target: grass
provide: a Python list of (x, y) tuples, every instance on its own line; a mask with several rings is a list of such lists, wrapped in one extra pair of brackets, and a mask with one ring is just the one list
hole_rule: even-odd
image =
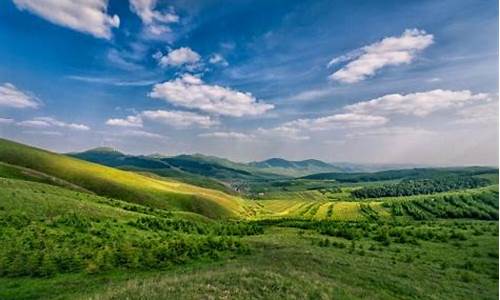
[[(309, 190), (271, 191), (265, 196), (274, 195), (272, 200), (250, 200), (157, 177), (151, 177), (100, 166), (6, 141), (0, 140), (0, 284), (0, 299), (299, 299), (498, 299), (498, 184), (482, 188), (427, 195), (378, 198), (355, 201), (347, 195), (358, 186), (321, 188)], [(498, 179), (495, 174), (480, 175)]]
[(5, 169), (5, 163), (27, 168), (43, 174), (47, 177), (56, 177), (60, 180), (101, 195), (162, 209), (181, 210), (195, 212), (213, 218), (218, 218), (222, 217), (237, 218), (252, 212), (250, 207), (245, 207), (249, 205), (240, 198), (217, 191), (202, 188), (178, 182), (164, 179), (157, 179), (129, 172), (103, 166), (56, 154), (9, 141), (0, 139), (0, 159), (4, 164), (2, 173), (14, 173)]
[[(464, 232), (466, 239), (455, 244), (433, 241), (421, 241), (418, 248), (411, 244), (393, 244), (386, 246), (363, 236), (353, 243), (341, 238), (327, 237), (331, 246), (321, 246), (317, 243), (326, 238), (313, 231), (287, 227), (269, 227), (264, 236), (251, 236), (243, 238), (253, 248), (251, 256), (226, 257), (218, 261), (196, 262), (182, 266), (175, 266), (168, 270), (159, 272), (118, 273), (114, 272), (89, 277), (78, 274), (59, 276), (47, 279), (13, 278), (0, 278), (0, 285), (8, 288), (0, 293), (0, 298), (15, 299), (138, 299), (271, 299), (358, 299), (362, 298), (381, 299), (498, 299), (498, 261), (494, 255), (498, 253), (498, 236), (491, 236), (497, 232), (497, 222), (474, 221), (460, 223), (445, 222), (416, 225), (435, 229), (465, 226)], [(481, 235), (474, 235), (474, 228), (485, 228)], [(345, 244), (344, 248), (335, 245)]]

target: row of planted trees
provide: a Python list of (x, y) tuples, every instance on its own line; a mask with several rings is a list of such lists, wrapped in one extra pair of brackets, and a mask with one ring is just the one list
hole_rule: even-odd
[(407, 196), (425, 194), (430, 194), (449, 191), (482, 187), (490, 184), (489, 180), (484, 178), (467, 176), (451, 176), (447, 177), (441, 177), (432, 179), (404, 180), (397, 183), (369, 186), (354, 190), (350, 193), (356, 198), (366, 198), (389, 197)]
[(249, 253), (249, 247), (234, 236), (250, 235), (262, 233), (262, 226), (242, 223), (205, 224), (203, 225), (183, 220), (172, 220), (150, 217), (144, 217), (130, 222), (104, 221), (71, 214), (45, 220), (29, 220), (21, 216), (17, 217), (11, 216), (7, 219), (0, 219), (0, 276), (49, 276), (57, 273), (80, 272), (97, 273), (115, 269), (163, 269), (176, 264), (181, 264), (194, 259), (216, 259), (223, 255)]

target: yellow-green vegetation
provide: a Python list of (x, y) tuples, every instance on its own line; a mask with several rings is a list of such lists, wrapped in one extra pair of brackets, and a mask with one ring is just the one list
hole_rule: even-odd
[[(246, 299), (498, 299), (498, 176), (492, 173), (477, 175), (490, 181), (488, 186), (422, 195), (355, 199), (351, 192), (366, 186), (361, 181), (338, 187), (338, 183), (300, 180), (292, 184), (280, 181), (279, 186), (290, 190), (268, 190), (257, 200), (242, 198), (156, 176), (147, 176), (101, 166), (0, 139), (0, 270), (0, 299)], [(368, 186), (375, 187), (380, 183), (370, 181)]]
[[(301, 201), (297, 200), (292, 201), (282, 200), (264, 200), (259, 202), (263, 208), (256, 217), (259, 218), (274, 218), (278, 217), (293, 218), (300, 218), (314, 220), (323, 220), (356, 221), (363, 220), (364, 216), (360, 208), (360, 204), (357, 202), (338, 201), (334, 202)], [(386, 209), (377, 204), (382, 216), (388, 216)]]
[(261, 233), (262, 229), (257, 225), (229, 222), (210, 222), (181, 217), (168, 211), (40, 183), (26, 181), (15, 179), (0, 178), (0, 245), (0, 276), (14, 277), (22, 276), (45, 277), (60, 274), (83, 272), (90, 274), (100, 273), (115, 269), (126, 270), (144, 270), (163, 269), (176, 264), (180, 264), (197, 259), (212, 259), (224, 253), (245, 253), (248, 249), (232, 236)]
[(134, 173), (111, 168), (38, 149), (6, 140), (0, 138), (0, 161), (6, 163), (30, 169), (78, 186), (91, 191), (97, 194), (157, 208), (188, 211), (195, 212), (212, 218), (221, 217), (239, 217), (246, 216), (252, 213), (252, 207), (240, 198), (217, 191), (198, 187), (178, 182), (153, 178)]
[[(242, 242), (251, 246), (251, 254), (232, 257), (221, 257), (215, 261), (195, 262), (156, 272), (109, 272), (95, 275), (73, 274), (43, 278), (0, 278), (0, 299), (182, 299), (386, 299), (498, 299), (498, 222), (474, 221), (441, 221), (406, 224), (392, 224), (393, 231), (387, 235), (389, 243), (380, 240), (377, 226), (370, 228), (357, 228), (359, 234), (351, 239), (319, 232), (312, 227), (301, 230), (301, 224), (277, 224), (267, 227), (264, 235), (242, 237)], [(395, 235), (403, 232), (407, 234), (420, 232), (425, 233), (412, 239), (401, 239)]]

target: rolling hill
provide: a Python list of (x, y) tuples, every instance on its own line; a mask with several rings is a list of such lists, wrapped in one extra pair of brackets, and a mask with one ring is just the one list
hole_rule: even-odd
[(198, 154), (190, 155), (181, 155), (169, 157), (154, 155), (145, 156), (141, 155), (136, 156), (124, 154), (111, 148), (105, 148), (101, 147), (78, 153), (70, 153), (66, 155), (84, 160), (121, 169), (142, 172), (149, 172), (164, 177), (174, 178), (182, 182), (219, 190), (230, 193), (235, 191), (231, 187), (232, 184), (236, 184), (243, 181), (254, 181), (284, 178), (285, 176), (265, 172), (249, 166), (245, 164), (233, 162), (226, 159)]
[[(319, 287), (331, 296), (338, 290), (328, 290), (340, 284), (349, 293), (347, 299), (367, 298), (367, 288), (380, 299), (397, 299), (415, 283), (415, 276), (422, 276), (417, 287), (406, 294), (408, 299), (435, 297), (436, 282), (449, 286), (438, 297), (445, 299), (495, 298), (498, 285), (498, 177), (496, 168), (472, 168), (399, 170), (379, 173), (330, 173), (346, 183), (329, 180), (291, 178), (253, 182), (262, 185), (262, 197), (250, 200), (152, 175), (118, 169), (0, 139), (0, 245), (0, 298), (5, 299), (129, 299), (202, 298), (210, 294), (220, 298), (250, 299), (260, 290), (262, 298), (289, 299), (292, 292), (296, 299), (316, 298)], [(352, 197), (352, 191), (385, 185), (380, 180), (418, 178), (444, 178), (455, 175), (489, 179), (489, 185), (475, 188), (461, 188), (439, 193), (357, 199)], [(164, 157), (129, 157), (112, 149), (102, 148), (86, 154), (123, 168), (134, 164), (148, 170), (177, 169), (172, 161), (163, 162)], [(191, 158), (193, 171), (200, 166), (200, 161), (227, 167), (231, 171), (237, 167), (216, 158), (180, 156), (184, 170)], [(380, 292), (380, 281), (389, 283)], [(360, 266), (367, 271), (360, 275)]]
[(305, 176), (318, 173), (335, 172), (348, 172), (364, 170), (360, 167), (355, 168), (348, 165), (336, 165), (313, 159), (298, 161), (291, 161), (280, 158), (273, 158), (266, 160), (247, 163), (241, 163), (222, 158), (200, 154), (185, 154), (174, 156), (150, 155), (128, 155), (107, 147), (101, 147), (78, 153), (68, 153), (67, 155), (81, 159), (121, 169), (150, 172), (162, 176), (176, 178), (184, 182), (227, 191), (227, 185), (251, 181), (273, 180)]
[[(99, 195), (166, 210), (194, 212), (212, 218), (238, 218), (251, 213), (252, 209), (243, 199), (218, 191), (203, 188), (163, 178), (155, 178), (92, 163), (63, 155), (50, 152), (0, 138), (0, 162), (10, 165), (14, 168), (26, 168), (31, 172), (42, 173), (45, 177), (57, 182), (63, 182), (92, 192)], [(117, 154), (110, 151), (111, 156)]]
[(155, 156), (139, 156), (127, 155), (111, 148), (103, 147), (97, 148), (78, 153), (68, 153), (67, 155), (80, 159), (120, 169), (138, 172), (146, 172), (155, 174), (163, 177), (174, 178), (178, 181), (203, 187), (220, 190), (229, 193), (234, 192), (228, 185), (221, 181), (214, 178), (207, 177), (194, 172), (189, 172), (165, 161), (166, 158)]
[(250, 166), (266, 172), (296, 177), (309, 175), (311, 174), (329, 172), (345, 172), (346, 170), (324, 162), (319, 160), (311, 159), (299, 161), (291, 161), (280, 158), (272, 158), (267, 160), (256, 162), (250, 162), (248, 165)]

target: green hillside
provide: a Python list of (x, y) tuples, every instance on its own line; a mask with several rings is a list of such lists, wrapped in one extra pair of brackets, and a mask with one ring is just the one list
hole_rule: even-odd
[[(0, 204), (0, 275), (9, 277), (22, 276), (47, 277), (57, 274), (84, 272), (88, 274), (95, 274), (114, 269), (126, 270), (159, 269), (197, 259), (209, 259), (225, 252), (245, 251), (241, 243), (229, 236), (259, 233), (257, 227), (238, 223), (216, 223), (200, 217), (194, 218), (187, 215), (179, 215), (163, 210), (45, 184), (17, 179), (0, 178), (0, 190), (3, 198)], [(5, 297), (0, 288), (0, 298)]]
[(68, 155), (76, 158), (112, 167), (139, 172), (146, 172), (153, 173), (160, 176), (170, 178), (190, 184), (223, 191), (229, 193), (234, 193), (234, 186), (238, 186), (243, 182), (281, 179), (289, 176), (284, 176), (265, 172), (241, 163), (236, 163), (226, 159), (198, 154), (192, 155), (181, 155), (170, 157), (166, 157), (157, 155), (145, 156), (139, 155), (137, 156), (124, 154), (113, 149), (101, 147), (78, 153), (69, 153)]
[(346, 171), (346, 170), (319, 160), (311, 159), (299, 161), (291, 161), (280, 158), (273, 158), (258, 162), (252, 162), (247, 165), (258, 169), (262, 171), (278, 174), (295, 177), (304, 176), (317, 173), (332, 172), (342, 172)]
[(101, 147), (78, 153), (70, 153), (66, 155), (88, 161), (116, 168), (138, 172), (149, 172), (164, 177), (174, 178), (175, 180), (203, 187), (220, 190), (226, 192), (232, 193), (233, 191), (230, 187), (217, 179), (201, 175), (197, 173), (189, 172), (185, 171), (178, 167), (170, 164), (166, 161), (162, 161), (163, 158), (151, 156), (139, 156), (127, 155), (113, 149), (104, 147)]
[(0, 138), (0, 162), (6, 163), (31, 169), (51, 176), (101, 195), (163, 209), (187, 211), (198, 213), (210, 217), (242, 217), (252, 212), (242, 199), (220, 192), (164, 179), (153, 178), (134, 173), (111, 168), (62, 155), (53, 153), (6, 140)]
[[(345, 181), (283, 178), (265, 181), (252, 181), (250, 186), (256, 194), (254, 201), (164, 178), (151, 173), (143, 174), (116, 169), (0, 139), (0, 245), (0, 299), (203, 299), (208, 297), (238, 299), (330, 299), (334, 296), (340, 299), (432, 299), (498, 299), (498, 175), (494, 169), (476, 168), (410, 170), (363, 174)], [(108, 153), (112, 162), (124, 155), (111, 149), (98, 149), (99, 154)], [(365, 192), (360, 198), (355, 191)], [(151, 163), (146, 159), (140, 163)]]

